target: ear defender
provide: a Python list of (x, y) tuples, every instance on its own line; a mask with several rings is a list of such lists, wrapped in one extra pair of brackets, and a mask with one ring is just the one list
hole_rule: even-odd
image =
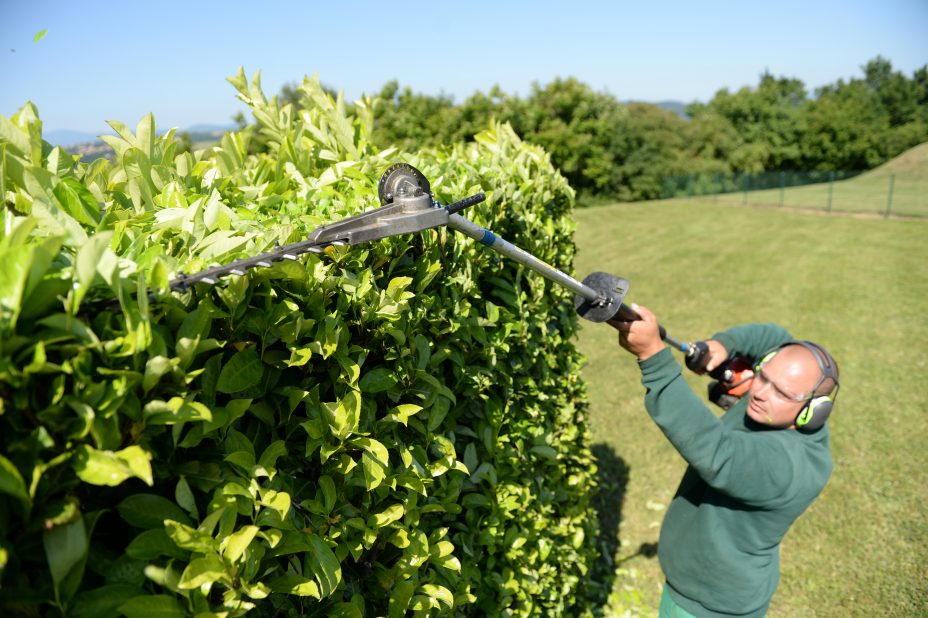
[(763, 367), (767, 362), (771, 360), (782, 347), (782, 345), (772, 351), (767, 353), (761, 360), (754, 365), (754, 371), (755, 375), (759, 373), (761, 367)]
[[(839, 382), (837, 365), (829, 353), (819, 345), (809, 341), (792, 341), (783, 344), (764, 356), (760, 362), (755, 365), (755, 373), (777, 353), (786, 346), (798, 345), (810, 351), (817, 363), (821, 372), (821, 376), (811, 392), (810, 398), (797, 414), (795, 421), (797, 429), (808, 431), (813, 431), (823, 426), (830, 416), (840, 386)], [(829, 394), (816, 396), (815, 393), (827, 380), (831, 380), (834, 385)]]
[(833, 407), (833, 399), (829, 396), (813, 397), (800, 411), (796, 418), (795, 422), (796, 428), (809, 431), (817, 429), (824, 425), (828, 418)]

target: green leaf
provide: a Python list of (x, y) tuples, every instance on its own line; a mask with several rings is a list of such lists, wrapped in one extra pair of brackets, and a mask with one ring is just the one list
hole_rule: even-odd
[(216, 388), (221, 393), (235, 393), (256, 385), (261, 379), (263, 372), (263, 364), (254, 348), (249, 347), (233, 355), (221, 370)]
[(212, 421), (212, 413), (206, 405), (200, 402), (192, 401), (179, 397), (174, 397), (167, 401), (153, 400), (146, 404), (143, 410), (146, 425), (171, 425), (191, 421), (202, 421), (207, 422)]
[(312, 351), (310, 347), (292, 348), (290, 359), (287, 361), (287, 365), (293, 367), (305, 366), (311, 359), (312, 355)]
[(407, 277), (396, 277), (390, 280), (387, 287), (387, 295), (394, 298), (408, 287), (413, 281), (411, 277)]
[(269, 471), (275, 467), (278, 458), (287, 454), (286, 443), (282, 440), (277, 440), (271, 444), (264, 450), (257, 463), (262, 467)]
[(148, 113), (141, 118), (136, 127), (136, 145), (144, 154), (149, 163), (153, 163), (149, 160), (155, 155), (153, 154), (156, 131), (154, 117), (152, 113)]
[[(210, 553), (216, 551), (219, 543), (208, 532), (194, 528), (179, 522), (167, 519), (164, 523), (164, 530), (173, 543), (179, 548), (200, 553)], [(210, 518), (214, 515), (221, 515), (227, 511), (223, 509), (210, 514)], [(205, 528), (207, 522), (205, 521), (201, 524), (201, 528)]]
[(171, 371), (173, 367), (171, 360), (165, 356), (158, 355), (150, 358), (146, 362), (143, 381), (143, 389), (146, 393), (152, 389), (158, 382), (163, 375)]
[(379, 367), (365, 373), (361, 378), (359, 384), (361, 391), (367, 393), (375, 393), (388, 390), (397, 384), (397, 379), (392, 370), (384, 367)]
[(431, 598), (436, 599), (450, 609), (454, 607), (454, 597), (450, 590), (449, 590), (443, 586), (432, 584), (425, 584), (420, 587), (420, 592)]
[(73, 177), (65, 177), (54, 187), (53, 192), (62, 208), (79, 222), (92, 227), (96, 227), (100, 220), (100, 208), (93, 195), (80, 181)]
[(332, 479), (327, 475), (323, 475), (318, 480), (319, 485), (322, 492), (324, 513), (327, 515), (332, 511), (335, 505), (337, 497), (337, 493), (335, 485)]
[(310, 534), (309, 539), (312, 550), (307, 556), (307, 562), (319, 585), (322, 599), (327, 597), (334, 592), (341, 581), (342, 575), (339, 561), (328, 545), (321, 537)]
[(86, 556), (89, 548), (88, 538), (84, 523), (83, 517), (79, 516), (68, 524), (53, 527), (43, 533), (43, 543), (52, 578), (56, 598), (60, 604), (64, 599), (60, 598), (62, 583), (72, 570), (79, 565)]
[(109, 245), (113, 236), (113, 231), (105, 231), (93, 235), (79, 250), (77, 256), (75, 272), (78, 284), (74, 291), (74, 305), (71, 312), (75, 312), (81, 301), (91, 287), (104, 255), (109, 249)]
[(233, 563), (239, 560), (260, 529), (256, 526), (251, 525), (243, 527), (222, 541), (224, 546), (222, 550), (223, 556), (228, 560)]
[(31, 498), (26, 487), (24, 480), (16, 467), (4, 456), (0, 454), (0, 492), (13, 496), (23, 502), (27, 509), (31, 507)]
[(272, 580), (267, 584), (273, 592), (280, 593), (293, 594), (299, 596), (310, 596), (318, 599), (322, 598), (318, 584), (314, 580), (295, 575), (286, 575)]
[(539, 445), (531, 448), (530, 451), (539, 455), (544, 458), (553, 460), (557, 458), (557, 450), (550, 446), (546, 445)]
[[(9, 316), (0, 316), (5, 321), (9, 320), (9, 327), (13, 327), (22, 308), (22, 302), (27, 280), (33, 261), (34, 247), (0, 247), (0, 258), (4, 267), (0, 269), (0, 306), (5, 314), (9, 311)], [(5, 325), (0, 321), (0, 328)]]
[(226, 566), (218, 555), (211, 554), (191, 561), (184, 570), (177, 585), (181, 590), (189, 590), (197, 588), (205, 584), (226, 583), (231, 582)]
[(116, 508), (122, 518), (130, 524), (136, 527), (145, 529), (162, 528), (165, 520), (171, 520), (189, 525), (191, 521), (187, 515), (179, 506), (163, 497), (156, 494), (132, 494), (122, 501)]
[(423, 409), (422, 406), (414, 404), (402, 404), (393, 408), (392, 408), (383, 420), (401, 423), (402, 425), (406, 426), (409, 418)]
[(367, 521), (367, 526), (374, 529), (381, 528), (402, 518), (405, 512), (405, 507), (401, 504), (394, 504), (386, 509), (369, 517)]
[(119, 611), (127, 618), (185, 618), (188, 614), (183, 605), (174, 597), (166, 595), (142, 595), (131, 599), (119, 606)]
[(145, 530), (134, 538), (125, 549), (125, 553), (132, 558), (140, 560), (152, 560), (160, 556), (167, 556), (184, 560), (188, 559), (189, 554), (177, 546), (168, 535), (164, 528), (154, 528), (156, 529)]
[(137, 444), (115, 452), (106, 450), (97, 450), (87, 445), (81, 445), (76, 450), (73, 466), (79, 478), (85, 482), (95, 485), (115, 486), (120, 484), (130, 477), (138, 477), (149, 485), (153, 484), (151, 465), (151, 455)]
[(389, 599), (388, 614), (388, 618), (400, 618), (405, 616), (415, 589), (414, 582), (408, 581), (400, 581), (395, 583)]
[(292, 501), (291, 497), (287, 492), (270, 489), (263, 489), (259, 503), (276, 512), (280, 520), (285, 520), (290, 509)]
[(429, 340), (425, 337), (419, 334), (417, 334), (414, 339), (417, 352), (417, 368), (420, 370), (424, 370), (428, 365), (429, 360), (431, 356), (431, 349)]
[(434, 431), (440, 427), (450, 409), (451, 403), (449, 400), (440, 396), (436, 398), (435, 402), (429, 410), (428, 427), (428, 431)]
[(372, 490), (379, 486), (386, 477), (389, 471), (389, 455), (387, 449), (379, 441), (367, 438), (356, 438), (352, 442), (365, 450), (362, 456), (362, 468), (364, 476), (365, 484), (368, 490)]
[(43, 29), (38, 32), (34, 35), (33, 42), (37, 42), (44, 38), (48, 32), (48, 30), (47, 29)]
[(224, 460), (240, 468), (240, 472), (247, 476), (251, 475), (256, 464), (253, 454), (247, 451), (237, 451), (226, 456)]
[(175, 501), (195, 519), (199, 519), (198, 511), (194, 495), (187, 480), (182, 475), (177, 484), (175, 490)]
[(349, 390), (337, 403), (323, 403), (321, 410), (328, 424), (332, 434), (342, 440), (347, 439), (350, 435), (358, 430), (361, 406), (361, 396), (357, 391)]
[(468, 469), (468, 472), (472, 474), (477, 468), (479, 464), (476, 451), (476, 446), (474, 442), (470, 442), (465, 448), (463, 462)]
[(370, 491), (377, 488), (383, 481), (386, 477), (387, 468), (384, 464), (366, 451), (362, 456), (362, 466), (366, 488)]

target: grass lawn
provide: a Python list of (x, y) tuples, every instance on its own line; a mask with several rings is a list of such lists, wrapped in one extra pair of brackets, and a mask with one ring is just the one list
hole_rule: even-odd
[[(605, 206), (576, 211), (579, 278), (595, 270), (607, 271), (632, 281), (627, 301), (649, 306), (673, 335), (684, 340), (702, 339), (733, 324), (773, 320), (797, 336), (825, 343), (841, 365), (842, 387), (830, 425), (835, 471), (825, 491), (788, 533), (782, 545), (781, 582), (770, 609), (770, 616), (911, 616), (928, 614), (928, 418), (928, 221), (815, 216), (784, 210), (713, 204), (711, 198)], [(589, 360), (584, 372), (589, 388), (594, 446), (606, 484), (600, 501), (603, 547), (616, 550), (618, 572), (611, 609), (615, 615), (637, 607), (645, 615), (656, 615), (662, 577), (654, 552), (664, 511), (686, 466), (644, 411), (640, 373), (632, 357), (618, 347), (616, 332), (607, 326), (585, 323), (578, 345)], [(703, 395), (706, 381), (686, 371), (688, 382)]]

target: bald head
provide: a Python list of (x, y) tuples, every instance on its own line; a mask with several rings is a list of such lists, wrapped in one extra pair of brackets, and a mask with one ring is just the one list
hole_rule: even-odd
[[(792, 344), (783, 347), (770, 362), (771, 366), (777, 359), (781, 359), (780, 368), (784, 373), (782, 375), (798, 388), (802, 394), (810, 396), (820, 396), (829, 394), (834, 390), (836, 383), (822, 367), (819, 363), (833, 363), (831, 357), (818, 344), (811, 344), (819, 350), (820, 358), (806, 345)], [(833, 375), (838, 376), (838, 369), (835, 364)]]
[[(752, 382), (748, 397), (747, 415), (754, 420), (775, 428), (796, 429), (800, 413), (809, 408), (814, 398), (830, 394), (837, 386), (837, 368), (828, 353), (818, 346), (809, 342), (797, 342), (784, 345), (761, 363)], [(830, 412), (830, 401), (827, 408), (820, 408), (823, 412), (816, 427), (823, 423)], [(809, 423), (809, 419), (802, 419), (803, 426)], [(819, 402), (815, 407), (824, 406), (826, 402)]]

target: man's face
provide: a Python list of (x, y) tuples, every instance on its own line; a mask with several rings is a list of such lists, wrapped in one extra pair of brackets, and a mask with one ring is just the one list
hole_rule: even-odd
[(747, 412), (748, 416), (758, 423), (777, 428), (794, 428), (797, 415), (808, 400), (822, 373), (810, 351), (798, 346), (791, 346), (782, 349), (771, 359), (760, 367), (749, 390)]

